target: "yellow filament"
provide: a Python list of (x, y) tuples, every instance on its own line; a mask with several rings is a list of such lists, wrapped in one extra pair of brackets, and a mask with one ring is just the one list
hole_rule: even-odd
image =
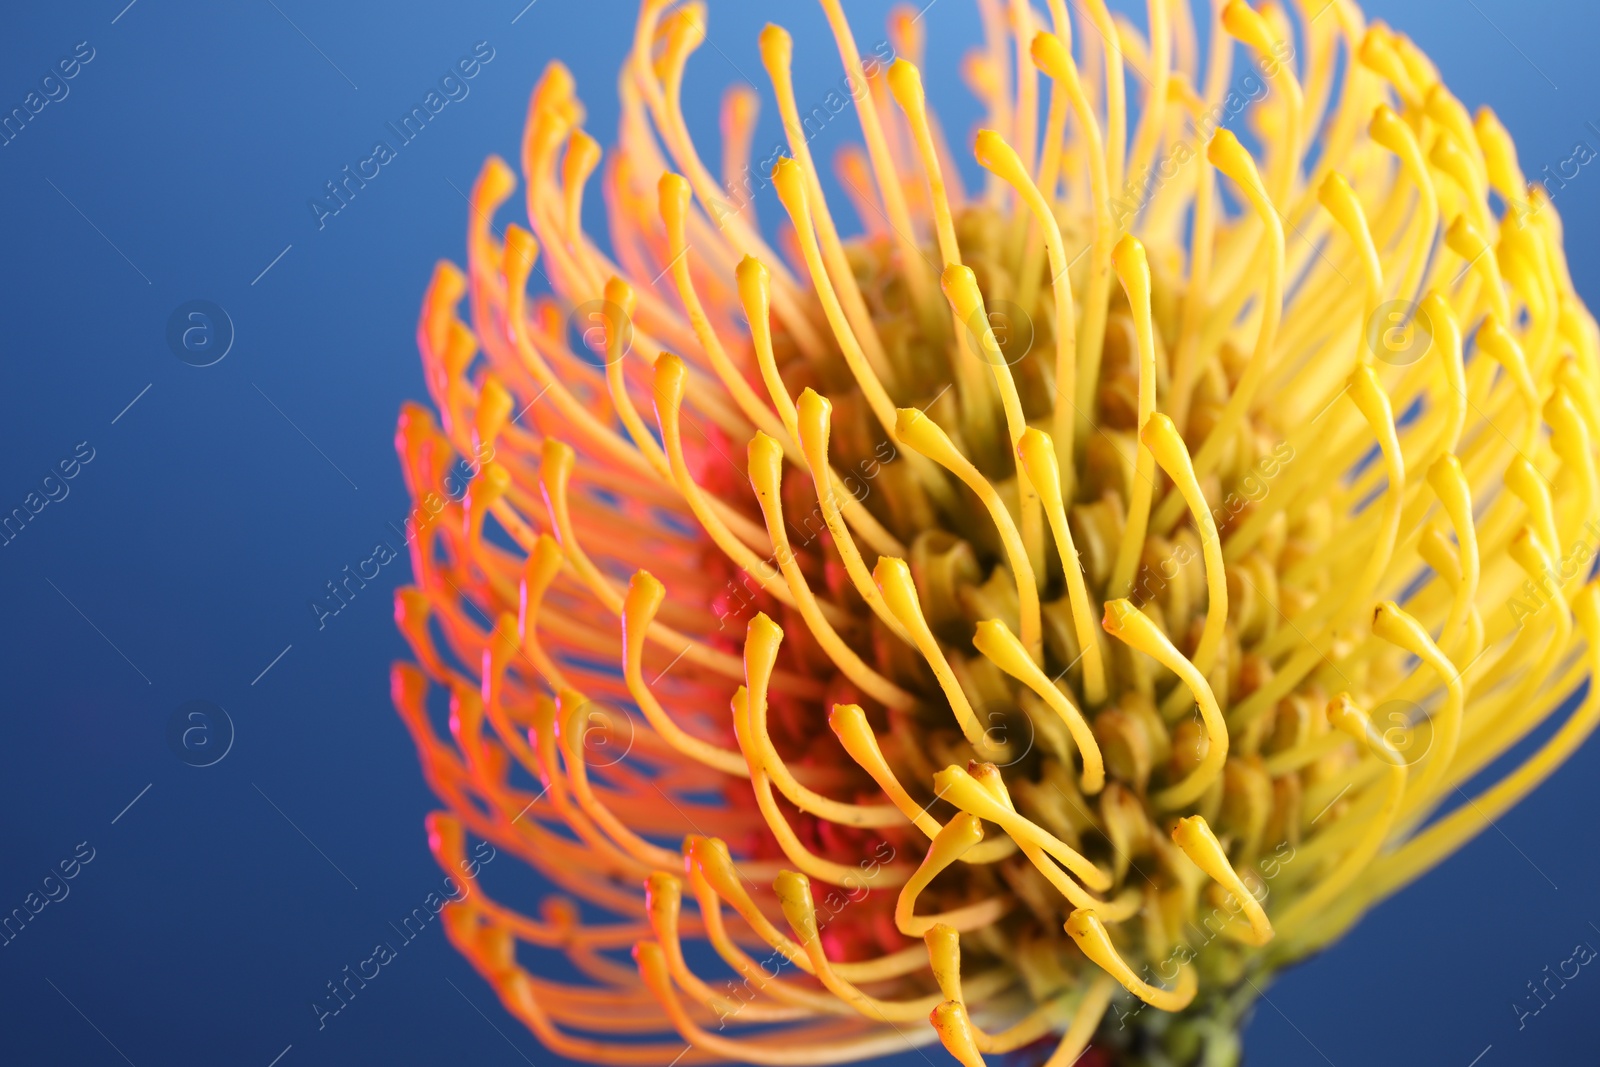
[(992, 619), (979, 622), (973, 641), (977, 650), (997, 666), (1040, 696), (1060, 717), (1067, 727), (1079, 749), (1083, 762), (1081, 787), (1086, 794), (1099, 793), (1105, 782), (1104, 765), (1100, 749), (1089, 726), (1071, 700), (1038, 666), (1002, 621)]
[[(936, 238), (943, 265), (959, 264), (961, 259), (942, 166), (935, 144), (919, 70), (903, 57), (890, 66), (888, 79), (892, 95), (908, 119), (916, 148), (927, 182)], [(974, 431), (984, 438), (989, 435), (987, 392), (977, 354), (973, 352), (968, 329), (952, 307), (953, 334), (958, 348), (954, 362), (959, 394), (963, 401), (963, 415), (973, 422)]]
[(836, 801), (815, 792), (798, 781), (780, 758), (767, 732), (767, 694), (783, 631), (764, 614), (758, 613), (748, 625), (745, 646), (747, 709), (750, 739), (758, 754), (763, 768), (782, 793), (801, 810), (840, 825), (860, 827), (900, 826), (905, 818), (893, 804), (863, 805)]
[(984, 837), (978, 817), (963, 812), (953, 818), (933, 836), (927, 852), (916, 870), (901, 888), (896, 902), (894, 914), (896, 927), (908, 937), (921, 937), (936, 925), (948, 921), (944, 916), (916, 917), (914, 911), (916, 900), (938, 874), (956, 862)]
[(782, 449), (774, 439), (758, 431), (749, 444), (747, 469), (761, 507), (773, 548), (773, 557), (785, 578), (795, 604), (812, 635), (842, 672), (871, 697), (887, 706), (906, 708), (916, 706), (915, 698), (867, 665), (842, 638), (824, 614), (811, 590), (789, 541), (781, 504)]
[(1111, 878), (1075, 850), (996, 799), (965, 770), (952, 765), (934, 775), (935, 789), (939, 796), (963, 810), (999, 825), (1021, 845), (1033, 846), (1058, 861), (1092, 890), (1103, 891), (1111, 889)]
[[(682, 361), (670, 353), (664, 353), (657, 361), (654, 377), (655, 407), (662, 438), (670, 461), (673, 481), (696, 517), (717, 546), (769, 593), (791, 608), (796, 607), (796, 603), (780, 572), (769, 562), (759, 558), (746, 541), (736, 534), (709, 505), (707, 496), (694, 481), (685, 458), (681, 434), (681, 406), (684, 395), (686, 373)], [(753, 543), (757, 537), (748, 533), (744, 535)]]
[[(1415, 878), (1488, 826), (1545, 780), (1586, 740), (1600, 722), (1600, 687), (1591, 683), (1586, 697), (1563, 724), (1531, 757), (1485, 792), (1439, 820), (1381, 862), (1373, 892), (1389, 892)], [(1600, 584), (1590, 583), (1583, 588), (1573, 606), (1588, 645), (1586, 667), (1593, 674), (1600, 674)]]
[[(800, 426), (800, 413), (781, 379), (773, 349), (769, 317), (770, 297), (770, 277), (764, 265), (754, 257), (745, 257), (735, 271), (742, 307), (746, 313), (761, 375), (790, 439), (801, 443), (802, 452), (810, 463), (811, 452), (807, 452)], [(869, 544), (882, 554), (903, 555), (906, 549), (863, 507), (827, 462), (824, 447), (822, 463), (812, 465), (814, 471), (828, 472), (821, 480), (829, 487), (830, 500), (840, 487), (847, 490), (842, 502), (834, 505)]]
[(1172, 831), (1172, 839), (1193, 862), (1232, 896), (1248, 920), (1252, 934), (1247, 943), (1260, 946), (1273, 938), (1273, 927), (1260, 903), (1229, 861), (1223, 848), (1203, 816), (1195, 815), (1178, 820)]
[(733, 363), (711, 325), (693, 282), (690, 266), (690, 249), (686, 233), (686, 219), (689, 213), (691, 192), (688, 182), (678, 175), (667, 172), (659, 180), (659, 205), (667, 235), (671, 274), (702, 350), (710, 361), (716, 373), (745, 416), (757, 427), (770, 434), (781, 433), (779, 422)]
[[(1051, 431), (1059, 447), (1057, 462), (1061, 470), (1074, 472), (1072, 422), (1077, 403), (1077, 325), (1065, 248), (1054, 212), (1016, 152), (995, 131), (983, 130), (976, 137), (976, 155), (980, 164), (1012, 186), (1034, 217), (1035, 223), (1042, 231), (1049, 261), (1056, 325), (1055, 383), (1059, 396), (1054, 400)], [(1004, 369), (1003, 360), (994, 358), (997, 381)], [(1013, 423), (1013, 447), (1017, 446), (1021, 433)], [(1007, 396), (1006, 382), (1002, 382), (1002, 396)], [(1070, 497), (1072, 488), (1069, 483), (1065, 493)], [(1029, 71), (1027, 79), (1030, 83), (1033, 76)]]
[(1264, 224), (1268, 253), (1268, 275), (1260, 296), (1261, 308), (1255, 346), (1244, 373), (1228, 400), (1221, 415), (1194, 458), (1193, 466), (1198, 476), (1209, 474), (1221, 458), (1222, 450), (1231, 440), (1250, 405), (1268, 368), (1282, 308), (1284, 285), (1284, 238), (1281, 220), (1260, 178), (1254, 161), (1230, 131), (1222, 128), (1211, 140), (1206, 153), (1210, 162), (1239, 186)]
[(1229, 735), (1221, 710), (1207, 680), (1171, 643), (1167, 636), (1145, 615), (1124, 598), (1107, 602), (1102, 625), (1107, 632), (1136, 650), (1147, 654), (1175, 673), (1190, 690), (1199, 708), (1206, 730), (1204, 752), (1197, 767), (1185, 778), (1154, 795), (1151, 800), (1158, 809), (1169, 810), (1182, 807), (1193, 802), (1217, 780), (1227, 759)]
[[(1000, 394), (1013, 450), (1028, 425), (1014, 379), (999, 346), (973, 272), (966, 266), (953, 264), (945, 268), (941, 278), (941, 288), (956, 318), (972, 331), (973, 324), (981, 324), (977, 331), (977, 349), (992, 369)], [(1029, 560), (1042, 559), (1042, 522), (1037, 492), (1025, 476), (1019, 459), (1013, 454), (1017, 467), (1021, 500), (1022, 539)]]
[[(931, 306), (931, 294), (920, 253), (912, 236), (915, 232), (904, 198), (902, 185), (894, 166), (883, 132), (875, 101), (869, 91), (858, 100), (857, 113), (869, 156), (899, 249), (903, 268), (915, 304), (923, 309)], [(866, 80), (866, 74), (853, 36), (839, 0), (819, 0), (835, 37), (847, 75)]]
[(1090, 597), (1066, 512), (1062, 482), (1051, 438), (1042, 431), (1031, 428), (1021, 436), (1017, 449), (1028, 478), (1038, 491), (1063, 568), (1082, 662), (1085, 698), (1092, 707), (1105, 701), (1107, 685), (1101, 631), (1094, 621), (1100, 610)]
[(1204, 627), (1192, 658), (1195, 668), (1203, 675), (1208, 675), (1216, 662), (1225, 632), (1229, 609), (1227, 581), (1220, 538), (1210, 506), (1195, 476), (1187, 449), (1173, 422), (1164, 415), (1156, 413), (1145, 424), (1141, 432), (1141, 440), (1165, 473), (1170, 478), (1188, 506), (1198, 531), (1203, 554), (1209, 602)]
[[(1300, 138), (1304, 101), (1303, 92), (1290, 62), (1278, 63), (1276, 77), (1284, 82), (1284, 112), (1286, 117), (1284, 134), (1279, 142), (1271, 191), (1273, 199), (1280, 203), (1286, 202), (1298, 174), (1301, 149)], [(1221, 25), (1229, 34), (1255, 50), (1265, 63), (1273, 61), (1278, 52), (1276, 36), (1266, 19), (1241, 0), (1230, 0), (1221, 10)]]
[(1427, 480), (1442, 504), (1454, 532), (1458, 549), (1461, 577), (1448, 621), (1441, 635), (1443, 645), (1459, 656), (1463, 652), (1459, 645), (1477, 594), (1481, 568), (1479, 547), (1475, 530), (1471, 490), (1458, 458), (1453, 453), (1445, 453), (1429, 468)]
[(948, 470), (977, 495), (988, 511), (999, 533), (1016, 586), (1019, 599), (1021, 638), (1030, 655), (1037, 661), (1041, 655), (1042, 635), (1037, 581), (1020, 534), (1010, 514), (995, 488), (968, 459), (959, 452), (941, 428), (919, 409), (903, 408), (898, 410), (896, 423), (897, 435), (907, 446)]
[(977, 1046), (972, 1025), (961, 1002), (953, 1000), (947, 1000), (937, 1005), (930, 1014), (929, 1020), (947, 1051), (964, 1067), (985, 1067), (985, 1061)]
[(800, 240), (803, 256), (827, 318), (847, 364), (879, 422), (892, 441), (899, 443), (893, 404), (879, 377), (870, 366), (854, 333), (844, 316), (819, 254), (815, 229), (797, 165), (793, 160), (782, 159), (773, 167), (772, 178), (778, 194), (788, 213)]
[(1409, 299), (1414, 294), (1426, 260), (1424, 251), (1431, 246), (1439, 214), (1437, 193), (1413, 131), (1388, 105), (1380, 105), (1375, 112), (1370, 127), (1372, 139), (1399, 157), (1403, 168), (1417, 186), (1422, 204), (1422, 212), (1416, 224), (1417, 238), (1407, 243), (1412, 251), (1399, 290), (1402, 298)]
[[(1076, 442), (1085, 440), (1093, 423), (1096, 389), (1099, 380), (1111, 274), (1111, 252), (1117, 236), (1110, 209), (1111, 191), (1120, 184), (1121, 172), (1112, 170), (1121, 160), (1120, 124), (1126, 119), (1113, 108), (1109, 109), (1112, 134), (1109, 151), (1103, 144), (1098, 115), (1084, 91), (1068, 46), (1055, 34), (1041, 32), (1036, 35), (1029, 50), (1035, 64), (1066, 92), (1088, 145), (1091, 192), (1094, 204), (1094, 221), (1089, 278), (1085, 298), (1085, 317), (1078, 335), (1077, 372), (1074, 394), (1080, 400), (1074, 432)], [(1119, 97), (1123, 91), (1120, 53), (1112, 48), (1107, 65), (1107, 90)], [(1104, 5), (1094, 0), (1094, 16), (1104, 33)], [(1052, 265), (1053, 276), (1060, 272)], [(1065, 25), (1058, 22), (1058, 32)]]
[(803, 126), (795, 100), (791, 71), (792, 39), (783, 28), (770, 24), (762, 30), (759, 41), (763, 63), (773, 85), (785, 134), (795, 163), (804, 177), (807, 205), (816, 204), (815, 219), (823, 260), (827, 265), (829, 278), (837, 286), (842, 306), (869, 364), (882, 376), (888, 373), (882, 345), (847, 259), (832, 216), (828, 210), (816, 167), (810, 151), (810, 136)]
[(1136, 997), (1163, 1011), (1180, 1012), (1192, 1002), (1198, 990), (1198, 979), (1192, 966), (1186, 963), (1181, 965), (1173, 988), (1169, 990), (1150, 985), (1141, 979), (1116, 950), (1102, 921), (1092, 910), (1078, 909), (1071, 914), (1065, 924), (1065, 930), (1087, 957)]
[[(591, 592), (614, 614), (622, 615), (623, 598), (582, 549), (573, 527), (567, 497), (567, 487), (576, 458), (569, 445), (546, 438), (540, 469), (540, 485), (546, 499), (552, 526), (566, 558)], [(690, 661), (735, 678), (742, 677), (742, 664), (737, 658), (714, 649), (658, 622), (652, 622), (646, 630), (647, 635), (659, 644), (673, 648), (675, 654), (681, 651)]]
[(736, 736), (747, 760), (753, 793), (766, 825), (788, 859), (809, 875), (834, 885), (850, 887), (861, 886), (889, 888), (903, 884), (911, 871), (903, 865), (887, 864), (868, 870), (854, 864), (842, 864), (817, 856), (800, 841), (774, 798), (763, 749), (771, 745), (763, 745), (756, 735), (764, 729), (764, 722), (753, 725), (749, 694), (741, 685), (731, 701)]
[[(935, 993), (914, 1000), (888, 1001), (867, 995), (854, 983), (841, 976), (824, 953), (809, 882), (803, 875), (785, 871), (775, 881), (773, 887), (785, 917), (806, 953), (816, 977), (826, 989), (869, 1019), (886, 1022), (902, 1022), (923, 1019), (940, 1001), (942, 995)], [(980, 983), (992, 991), (996, 984), (992, 977)], [(1002, 977), (1000, 984), (1002, 988), (1009, 980)]]
[(748, 767), (743, 756), (687, 734), (668, 714), (645, 682), (643, 675), (643, 653), (644, 639), (666, 595), (665, 586), (647, 572), (642, 570), (633, 575), (622, 607), (623, 671), (628, 690), (653, 730), (679, 751), (706, 765), (728, 774), (748, 778)]
[(1446, 688), (1444, 705), (1436, 717), (1432, 717), (1429, 748), (1424, 758), (1426, 763), (1414, 787), (1408, 790), (1408, 811), (1428, 803), (1454, 758), (1459, 739), (1465, 694), (1460, 673), (1416, 620), (1390, 601), (1384, 601), (1375, 609), (1372, 626), (1374, 635), (1399, 647), (1418, 658), (1438, 675)]
[(936, 638), (926, 622), (909, 568), (903, 560), (881, 556), (873, 572), (873, 578), (887, 607), (932, 669), (969, 744), (981, 752), (986, 751), (989, 744), (987, 736)]
[[(1366, 288), (1363, 323), (1368, 321), (1382, 299), (1384, 270), (1362, 207), (1347, 179), (1337, 172), (1330, 172), (1318, 189), (1319, 201), (1355, 244)], [(1361, 351), (1364, 357), (1368, 354), (1364, 346)]]
[(1398, 814), (1408, 778), (1408, 761), (1373, 726), (1366, 713), (1356, 706), (1348, 694), (1340, 694), (1327, 708), (1328, 719), (1335, 728), (1355, 741), (1359, 750), (1369, 751), (1390, 766), (1379, 812), (1364, 824), (1359, 841), (1340, 861), (1337, 867), (1319, 881), (1309, 892), (1293, 901), (1280, 916), (1279, 926), (1289, 938), (1304, 922), (1318, 915), (1348, 889), (1377, 856)]
[[(853, 760), (866, 771), (895, 806), (931, 840), (940, 833), (942, 825), (926, 811), (928, 806), (916, 804), (887, 763), (862, 709), (855, 704), (835, 704), (829, 716), (829, 726)], [(963, 856), (969, 864), (991, 863), (1010, 855), (1016, 851), (1016, 844), (1008, 837), (978, 844)]]
[[(1154, 411), (1156, 384), (1156, 362), (1150, 306), (1150, 274), (1143, 245), (1129, 234), (1121, 239), (1113, 251), (1113, 264), (1128, 298), (1133, 318), (1138, 350), (1138, 381), (1137, 414), (1138, 428), (1142, 431)], [(1107, 589), (1113, 593), (1124, 594), (1130, 591), (1145, 542), (1154, 483), (1154, 458), (1140, 434), (1131, 483), (1128, 487), (1127, 515)]]

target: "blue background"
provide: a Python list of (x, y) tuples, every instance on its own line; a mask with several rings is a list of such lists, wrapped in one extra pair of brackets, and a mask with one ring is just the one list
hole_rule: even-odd
[[(576, 74), (597, 138), (612, 144), (615, 72), (632, 35), (630, 0), (503, 0), (426, 4), (101, 0), (11, 7), (0, 45), (0, 112), (16, 106), (82, 40), (96, 56), (0, 155), (5, 231), (0, 377), (0, 511), (10, 511), (84, 440), (95, 457), (1, 555), (0, 913), (17, 906), (83, 841), (95, 858), (0, 955), (0, 1062), (35, 1064), (441, 1064), (553, 1063), (432, 928), (319, 1033), (309, 1003), (443, 881), (425, 848), (421, 819), (434, 806), (387, 694), (387, 664), (404, 650), (390, 622), (390, 595), (409, 567), (394, 563), (320, 633), (306, 602), (407, 514), (391, 440), (399, 403), (424, 395), (413, 338), (419, 297), (436, 257), (463, 257), (467, 190), (487, 152), (515, 158), (528, 92), (546, 61), (560, 55)], [(1582, 941), (1600, 942), (1600, 859), (1594, 830), (1600, 745), (1590, 744), (1534, 798), (1323, 956), (1282, 976), (1256, 1011), (1246, 1042), (1252, 1064), (1592, 1064), (1600, 975), (1586, 970), (1520, 1032), (1510, 1003)], [(1514, 134), (1529, 177), (1570, 157), (1578, 139), (1600, 148), (1600, 77), (1592, 7), (1548, 0), (1373, 0), (1368, 11), (1413, 35), (1469, 108), (1490, 101)], [(820, 98), (841, 74), (812, 4), (713, 3), (711, 41), (692, 61), (687, 98), (696, 133), (714, 138), (717, 96), (730, 79), (764, 80), (753, 42), (764, 19), (781, 18), (795, 34), (800, 99)], [(496, 51), (469, 88), (320, 231), (307, 204), (481, 40)], [(929, 12), (931, 91), (953, 136), (971, 127), (977, 110), (950, 73), (977, 24), (966, 0), (942, 0)], [(1579, 292), (1600, 299), (1600, 171), (1588, 166), (1557, 198)], [(203, 370), (177, 360), (164, 339), (169, 314), (192, 298), (221, 304), (238, 331), (228, 358)], [(173, 709), (195, 698), (224, 706), (237, 730), (232, 751), (211, 768), (185, 766), (166, 742)], [(505, 858), (487, 873), (499, 895), (532, 901), (536, 887)], [(875, 41), (886, 4), (851, 4), (860, 36)], [(825, 130), (823, 151), (854, 128), (840, 122)], [(778, 137), (769, 101), (758, 145)]]

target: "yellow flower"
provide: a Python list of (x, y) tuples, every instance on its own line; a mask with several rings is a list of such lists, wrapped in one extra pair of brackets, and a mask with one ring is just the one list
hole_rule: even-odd
[[(1065, 1067), (1094, 1042), (1098, 1063), (1231, 1063), (1240, 1011), (1273, 970), (1322, 946), (1524, 797), (1584, 741), (1600, 714), (1600, 689), (1574, 696), (1594, 669), (1600, 613), (1594, 570), (1600, 344), (1568, 277), (1556, 210), (1520, 173), (1510, 138), (1489, 110), (1470, 117), (1413, 43), (1343, 0), (1286, 8), (1222, 4), (1204, 57), (1189, 5), (1151, 2), (1148, 38), (1102, 4), (979, 0), (986, 36), (961, 69), (988, 112), (972, 147), (985, 181), (968, 191), (922, 90), (920, 11), (896, 10), (885, 43), (862, 51), (836, 0), (821, 0), (847, 76), (815, 107), (796, 99), (788, 34), (770, 25), (759, 40), (787, 143), (758, 160), (755, 90), (739, 85), (724, 97), (720, 173), (698, 155), (679, 105), (685, 63), (705, 38), (704, 5), (645, 0), (620, 85), (620, 142), (603, 176), (609, 247), (581, 229), (586, 188), (602, 160), (565, 67), (551, 65), (534, 91), (521, 157), (528, 228), (492, 222), (516, 185), (510, 166), (491, 157), (473, 190), (466, 271), (440, 263), (417, 331), (435, 417), (408, 405), (396, 441), (414, 499), (414, 585), (398, 594), (397, 617), (417, 660), (394, 668), (394, 695), (447, 812), (430, 819), (431, 848), (449, 871), (464, 870), (467, 833), (523, 858), (560, 892), (529, 919), (475, 884), (446, 912), (451, 939), (550, 1050), (576, 1059), (649, 1065), (723, 1058), (766, 1064), (840, 1063), (938, 1041), (966, 1067), (1027, 1045)], [(845, 239), (824, 196), (811, 138), (841, 116), (863, 131), (836, 171), (866, 232)], [(1568, 718), (1529, 760), (1464, 804), (1462, 787), (1561, 708)]]

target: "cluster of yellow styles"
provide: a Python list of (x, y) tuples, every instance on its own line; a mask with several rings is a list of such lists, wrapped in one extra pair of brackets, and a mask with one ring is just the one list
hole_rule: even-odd
[[(1147, 35), (1096, 1), (977, 0), (986, 36), (961, 67), (987, 114), (974, 146), (982, 187), (967, 189), (921, 84), (921, 13), (906, 7), (865, 62), (838, 0), (820, 0), (847, 77), (824, 109), (797, 102), (786, 31), (768, 26), (759, 43), (788, 145), (768, 174), (751, 172), (756, 91), (739, 85), (725, 96), (718, 170), (700, 158), (679, 104), (686, 62), (706, 36), (703, 4), (645, 0), (621, 80), (619, 146), (602, 173), (609, 251), (581, 229), (587, 184), (603, 160), (564, 66), (549, 66), (534, 92), (520, 155), (527, 226), (494, 224), (517, 180), (492, 157), (473, 191), (466, 271), (439, 264), (417, 330), (434, 414), (408, 405), (396, 439), (412, 495), (427, 504), (458, 455), (487, 460), (466, 494), (413, 540), (414, 585), (398, 593), (397, 618), (417, 661), (394, 668), (393, 693), (446, 812), (430, 820), (431, 848), (454, 871), (469, 833), (521, 857), (561, 893), (528, 918), (479, 886), (445, 913), (451, 939), (551, 1051), (591, 1062), (827, 1064), (939, 1042), (966, 1067), (1026, 1046), (1066, 1067), (1094, 1043), (1102, 1062), (1229, 1062), (1240, 993), (1329, 940), (1468, 840), (1560, 766), (1600, 717), (1600, 688), (1576, 698), (1600, 654), (1600, 593), (1591, 581), (1600, 425), (1600, 334), (1571, 287), (1556, 211), (1520, 172), (1510, 138), (1489, 110), (1470, 116), (1413, 43), (1343, 0), (1216, 4), (1205, 47), (1187, 3), (1149, 0)], [(845, 240), (824, 196), (812, 135), (847, 108), (864, 137), (833, 161), (864, 232)], [(1529, 759), (1470, 798), (1462, 788), (1562, 707), (1569, 717)], [(754, 194), (771, 187), (787, 218), (762, 226)]]

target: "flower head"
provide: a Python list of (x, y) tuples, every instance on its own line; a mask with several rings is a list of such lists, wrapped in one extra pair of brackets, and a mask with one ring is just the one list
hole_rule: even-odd
[[(1479, 831), (1552, 772), (1596, 725), (1600, 690), (1574, 697), (1595, 666), (1600, 609), (1594, 570), (1600, 344), (1566, 271), (1556, 210), (1522, 178), (1509, 137), (1489, 110), (1470, 117), (1414, 43), (1341, 0), (1311, 9), (1220, 3), (1203, 58), (1189, 5), (1151, 2), (1147, 37), (1103, 5), (980, 1), (986, 36), (961, 69), (988, 112), (971, 145), (983, 183), (965, 189), (954, 148), (924, 98), (919, 11), (896, 10), (884, 45), (861, 49), (836, 0), (821, 0), (847, 77), (809, 111), (793, 91), (789, 35), (769, 25), (759, 42), (787, 142), (755, 163), (756, 92), (742, 85), (726, 94), (719, 170), (690, 139), (679, 102), (684, 66), (705, 37), (704, 5), (645, 0), (622, 79), (619, 143), (603, 173), (609, 249), (581, 229), (585, 193), (602, 161), (566, 68), (552, 64), (534, 90), (520, 161), (528, 223), (494, 226), (517, 181), (494, 157), (473, 189), (466, 272), (442, 262), (428, 290), (417, 334), (437, 415), (408, 405), (396, 438), (416, 510), (412, 585), (396, 601), (416, 662), (395, 667), (394, 695), (447, 812), (430, 819), (434, 854), (454, 872), (469, 832), (523, 858), (560, 892), (532, 919), (478, 886), (447, 910), (450, 938), (548, 1047), (570, 1057), (635, 1064), (725, 1058), (765, 1064), (840, 1063), (938, 1041), (964, 1065), (1033, 1045), (1064, 1067), (1093, 1041), (1103, 1062), (1228, 1062), (1241, 1007), (1274, 969), (1319, 947)], [(835, 161), (863, 233), (846, 238), (824, 193), (812, 136), (848, 111), (863, 138)], [(1565, 706), (1569, 717), (1532, 757), (1463, 805), (1450, 804), (1496, 758)], [(444, 472), (464, 462), (465, 492), (441, 490)]]

